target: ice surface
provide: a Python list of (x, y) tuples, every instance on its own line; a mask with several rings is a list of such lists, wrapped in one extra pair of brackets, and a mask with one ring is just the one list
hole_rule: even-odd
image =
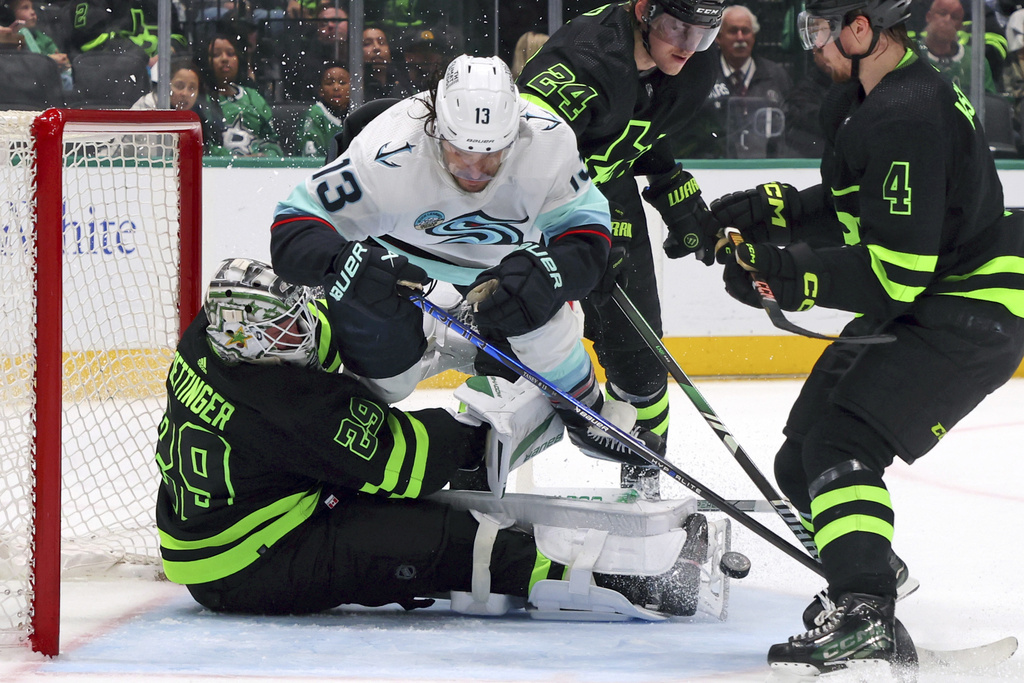
[[(62, 655), (50, 661), (23, 648), (0, 649), (0, 681), (327, 681), (504, 681), (640, 683), (678, 681), (764, 681), (770, 677), (764, 658), (769, 646), (800, 630), (799, 615), (811, 595), (823, 586), (820, 578), (734, 523), (733, 547), (749, 555), (754, 567), (748, 579), (733, 582), (728, 621), (677, 618), (663, 623), (593, 624), (538, 622), (519, 614), (496, 619), (460, 617), (443, 610), (443, 602), (427, 611), (341, 610), (303, 618), (226, 617), (201, 610), (181, 586), (138, 580), (65, 582), (63, 586)], [(934, 451), (912, 467), (897, 462), (886, 475), (896, 511), (896, 548), (923, 586), (898, 607), (898, 613), (919, 645), (932, 648), (952, 648), (979, 644), (1009, 635), (1024, 636), (1024, 583), (1019, 579), (1024, 508), (1024, 460), (1020, 449), (1024, 430), (1024, 379), (1012, 380), (949, 433)], [(780, 430), (801, 382), (794, 380), (697, 381), (698, 388), (764, 473), (771, 479), (771, 459), (782, 439)], [(693, 477), (728, 498), (755, 498), (758, 493), (681, 391), (674, 387), (669, 459)], [(617, 480), (617, 466), (584, 457), (566, 444), (541, 455), (530, 478), (535, 486), (610, 486)], [(1024, 681), (1024, 665), (1018, 653), (1007, 664), (981, 675), (922, 673), (920, 682)], [(402, 406), (454, 405), (447, 391), (420, 392)], [(772, 514), (759, 514), (756, 518), (788, 540), (788, 530)], [(686, 495), (681, 486), (662, 478), (665, 495)], [(844, 674), (823, 679), (845, 683), (856, 679)]]

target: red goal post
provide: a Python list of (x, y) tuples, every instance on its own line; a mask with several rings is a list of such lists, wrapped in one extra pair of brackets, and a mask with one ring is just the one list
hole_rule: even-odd
[(201, 199), (202, 137), (199, 119), (191, 112), (52, 109), (37, 115), (21, 112), (0, 112), (0, 174), (8, 191), (0, 211), (0, 302), (4, 309), (5, 329), (0, 332), (0, 477), (0, 645), (29, 641), (33, 649), (51, 656), (59, 653), (61, 577), (109, 573), (116, 565), (146, 565), (158, 571), (159, 555), (153, 512), (158, 475), (151, 453), (163, 404), (163, 377), (179, 336), (198, 311), (201, 293)]

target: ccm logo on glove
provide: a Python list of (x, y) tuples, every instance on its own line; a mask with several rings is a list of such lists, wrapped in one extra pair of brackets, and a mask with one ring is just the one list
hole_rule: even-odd
[(766, 196), (766, 201), (774, 210), (774, 214), (771, 218), (771, 224), (783, 228), (788, 227), (787, 220), (783, 213), (786, 209), (784, 193), (783, 187), (777, 182), (771, 182), (763, 185)]

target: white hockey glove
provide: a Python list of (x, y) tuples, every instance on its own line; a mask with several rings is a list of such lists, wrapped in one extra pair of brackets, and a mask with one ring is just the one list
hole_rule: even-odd
[(503, 496), (509, 472), (519, 467), (542, 451), (561, 440), (564, 426), (546, 397), (524, 378), (513, 384), (502, 378), (478, 376), (471, 378), (457, 389), (454, 395), (464, 406), (467, 414), (489, 424), (491, 428), (487, 441), (485, 461), (489, 489), (497, 497)]

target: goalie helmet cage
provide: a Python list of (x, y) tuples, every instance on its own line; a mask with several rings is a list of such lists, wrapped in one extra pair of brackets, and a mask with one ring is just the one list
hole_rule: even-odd
[(59, 653), (60, 581), (71, 574), (90, 575), (137, 563), (156, 575), (160, 564), (154, 514), (158, 473), (152, 451), (165, 398), (163, 380), (178, 340), (200, 306), (202, 133), (198, 118), (191, 112), (52, 109), (42, 113), (0, 112), (0, 172), (7, 195), (0, 204), (0, 304), (4, 314), (0, 342), (0, 645), (30, 643), (33, 650), (52, 656)]

